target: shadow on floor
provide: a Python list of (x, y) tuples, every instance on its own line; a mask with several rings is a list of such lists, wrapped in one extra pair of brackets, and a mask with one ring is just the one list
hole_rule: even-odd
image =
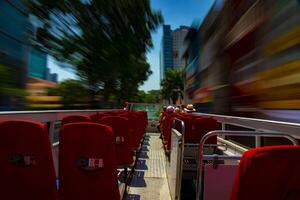
[[(146, 160), (140, 159), (138, 160), (137, 160), (135, 168), (137, 170), (148, 170), (148, 166), (146, 164)], [(139, 157), (142, 158), (144, 157)]]
[(142, 171), (135, 171), (133, 175), (131, 183), (128, 185), (131, 187), (146, 187), (146, 183), (144, 178), (144, 174), (146, 174)]
[(138, 156), (139, 159), (148, 159), (149, 158), (148, 153), (147, 151), (141, 151)]
[(148, 153), (149, 150), (148, 145), (143, 145), (141, 149), (141, 151), (147, 151)]
[(134, 194), (128, 194), (125, 199), (126, 200), (140, 200), (141, 199), (140, 195)]

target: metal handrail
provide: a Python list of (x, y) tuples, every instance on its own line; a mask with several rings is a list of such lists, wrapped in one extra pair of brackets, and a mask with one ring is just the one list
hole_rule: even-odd
[(3, 120), (27, 120), (40, 122), (45, 123), (49, 123), (49, 137), (52, 143), (53, 140), (55, 128), (55, 122), (58, 121), (62, 120), (62, 118), (71, 115), (76, 115), (89, 116), (96, 113), (100, 112), (117, 111), (122, 111), (119, 109), (95, 109), (91, 110), (55, 110), (35, 111), (14, 111), (0, 112), (0, 121)]
[(292, 135), (297, 138), (300, 138), (300, 123), (285, 122), (272, 120), (259, 119), (243, 117), (230, 116), (222, 115), (211, 114), (194, 112), (193, 115), (199, 116), (210, 117), (214, 119), (218, 122), (222, 124), (224, 128), (225, 124), (237, 126), (246, 128), (258, 131), (274, 132), (278, 132), (287, 133), (287, 134)]
[[(273, 137), (280, 137), (288, 139), (292, 142), (294, 146), (298, 145), (298, 141), (293, 137), (291, 135), (284, 133), (272, 132), (268, 132), (248, 131), (231, 131), (217, 130), (215, 131), (211, 131), (204, 135), (200, 141), (199, 146), (199, 157), (198, 161), (197, 184), (197, 190), (196, 199), (199, 200), (201, 196), (202, 192), (202, 184), (203, 162), (203, 156), (204, 158), (203, 152), (203, 148), (205, 143), (207, 139), (213, 136), (223, 135), (234, 136), (254, 136)], [(232, 159), (239, 159), (240, 157), (238, 156), (236, 157), (232, 157)]]
[(181, 134), (184, 135), (185, 133), (185, 125), (184, 121), (177, 118), (174, 118), (172, 124), (172, 128), (176, 129), (175, 128), (175, 124), (176, 120), (178, 122), (180, 122), (181, 126)]
[[(178, 177), (177, 177), (179, 182), (178, 187), (179, 187), (179, 191), (176, 191), (180, 193), (181, 189), (181, 182), (183, 171), (183, 166), (184, 144), (185, 143), (184, 139), (185, 129), (185, 125), (184, 121), (177, 118), (174, 118), (173, 121), (172, 126), (176, 131), (175, 126), (175, 121), (180, 122), (181, 126), (181, 138), (178, 142), (179, 146), (181, 146), (181, 156), (180, 163), (178, 164), (180, 169), (179, 172)], [(172, 134), (172, 130), (171, 128), (171, 132)], [(170, 153), (172, 153), (171, 151)], [(172, 139), (171, 140), (172, 142)]]

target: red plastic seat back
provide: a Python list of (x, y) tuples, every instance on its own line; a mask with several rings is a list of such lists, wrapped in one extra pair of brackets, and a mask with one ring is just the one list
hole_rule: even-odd
[[(193, 122), (194, 124), (194, 134), (193, 143), (199, 143), (203, 136), (207, 133), (211, 131), (217, 130), (221, 128), (217, 121), (211, 118), (207, 118), (197, 117), (199, 118), (194, 118)], [(209, 144), (216, 144), (217, 142), (217, 137), (211, 137), (204, 143)]]
[(100, 124), (104, 124), (110, 126), (113, 130), (113, 131), (115, 138), (116, 148), (117, 164), (118, 166), (125, 165), (129, 165), (133, 163), (133, 153), (132, 148), (133, 148), (132, 144), (129, 124), (129, 120), (123, 117), (113, 116), (109, 117), (105, 117), (100, 120), (99, 121)]
[[(193, 128), (193, 119), (189, 116), (182, 114), (178, 114), (176, 117), (184, 122), (184, 142), (187, 143), (193, 143), (194, 141), (193, 135), (194, 137)], [(182, 126), (180, 122), (176, 121), (176, 129), (180, 131), (181, 133), (182, 129)]]
[(93, 122), (97, 122), (99, 118), (99, 116), (98, 112), (95, 113), (89, 116), (90, 120)]
[(44, 125), (40, 123), (28, 121), (5, 121), (0, 123), (0, 181), (1, 179), (0, 190), (1, 199), (20, 200), (18, 199), (42, 200), (55, 200), (57, 196), (56, 187), (56, 180), (53, 162), (50, 142), (47, 131)]
[(64, 117), (62, 120), (61, 125), (64, 125), (69, 123), (82, 122), (91, 122), (91, 119), (85, 116), (77, 115), (69, 115), (71, 116)]
[(165, 138), (163, 138), (166, 145), (167, 146), (167, 150), (170, 150), (171, 144), (171, 134), (173, 122), (174, 118), (178, 115), (174, 113), (173, 113), (171, 114), (166, 115), (164, 122), (163, 131), (163, 137)]
[(231, 200), (264, 200), (268, 199), (277, 200), (293, 200), (300, 199), (300, 158), (300, 146), (271, 146), (269, 147), (264, 147), (250, 150), (244, 153), (239, 166), (237, 175), (235, 179), (231, 195)]
[(115, 200), (120, 199), (117, 180), (116, 157), (114, 138), (111, 127), (94, 123), (82, 122), (84, 123), (71, 123), (63, 126), (60, 136), (59, 166), (60, 182), (60, 188), (59, 192), (60, 196), (60, 200), (71, 200), (75, 199), (79, 200), (90, 199), (110, 199)]
[(131, 113), (132, 112), (128, 112), (125, 114), (120, 115), (120, 116), (128, 119), (129, 121), (130, 134), (132, 139), (132, 145), (133, 149), (137, 149), (140, 145), (140, 144), (142, 137), (140, 133), (140, 124), (138, 122), (138, 117)]

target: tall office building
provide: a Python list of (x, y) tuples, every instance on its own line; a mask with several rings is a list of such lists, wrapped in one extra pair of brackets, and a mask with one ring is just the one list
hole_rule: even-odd
[(184, 44), (184, 40), (189, 30), (189, 27), (185, 26), (181, 26), (173, 31), (172, 30), (173, 52), (173, 68), (178, 69), (182, 68), (184, 65), (184, 59), (182, 59), (182, 53)]
[(162, 80), (164, 77), (165, 72), (173, 67), (173, 63), (172, 40), (172, 33), (171, 26), (169, 25), (163, 25), (163, 33), (161, 45), (160, 58), (160, 79)]
[[(30, 46), (29, 39), (30, 29), (30, 25), (28, 16), (28, 12), (22, 1), (16, 0), (11, 0), (9, 1), (0, 1), (0, 66), (2, 73), (4, 70), (6, 75), (0, 75), (6, 77), (0, 77), (2, 83), (5, 82), (3, 87), (15, 88), (20, 89), (25, 89), (25, 85), (27, 76), (27, 72), (29, 64)], [(21, 94), (16, 94), (14, 95), (6, 93), (0, 87), (0, 110), (9, 110), (24, 109), (24, 101)]]
[(171, 30), (171, 26), (169, 25), (163, 25), (163, 33), (161, 46), (160, 57), (160, 77), (161, 81), (165, 76), (165, 72), (169, 69), (177, 69), (183, 67), (184, 63), (184, 59), (182, 59), (182, 50), (184, 43), (184, 39), (186, 35), (188, 32), (189, 28), (185, 26), (181, 26), (177, 29), (173, 31)]

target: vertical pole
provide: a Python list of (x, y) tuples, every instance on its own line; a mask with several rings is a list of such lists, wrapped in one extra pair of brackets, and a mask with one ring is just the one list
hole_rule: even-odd
[(55, 121), (50, 121), (49, 123), (48, 121), (49, 127), (49, 136), (51, 144), (52, 144), (54, 139), (55, 125)]
[(257, 147), (261, 147), (262, 145), (261, 136), (255, 136), (255, 145), (256, 149)]
[[(223, 132), (225, 129), (226, 131), (226, 125), (223, 121), (221, 124)], [(224, 139), (225, 139), (225, 136), (224, 135), (220, 135), (221, 138)]]

